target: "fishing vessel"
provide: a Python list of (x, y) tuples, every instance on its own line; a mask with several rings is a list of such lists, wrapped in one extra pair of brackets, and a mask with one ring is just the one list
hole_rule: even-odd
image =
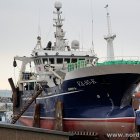
[[(16, 61), (18, 60), (22, 62), (19, 78), (16, 89), (16, 95), (13, 95), (13, 100), (15, 108), (15, 116), (18, 111), (20, 112), (31, 99), (32, 103), (25, 111), (20, 114), (21, 116), (18, 121), (22, 124), (29, 126), (33, 126), (35, 113), (35, 105), (39, 104), (40, 108), (38, 113), (40, 114), (39, 119), (39, 127), (47, 129), (55, 129), (60, 128), (61, 130), (81, 135), (92, 135), (96, 133), (105, 139), (107, 138), (106, 133), (130, 133), (134, 132), (135, 126), (135, 113), (132, 104), (132, 95), (136, 87), (140, 81), (140, 61), (131, 59), (125, 60), (121, 58), (115, 60), (111, 53), (111, 60), (110, 58), (105, 61), (100, 62), (93, 50), (94, 49), (86, 50), (80, 49), (80, 45), (79, 41), (75, 40), (72, 41), (71, 46), (68, 45), (63, 28), (63, 20), (61, 14), (62, 5), (58, 0), (55, 4), (55, 9), (54, 14), (57, 16), (54, 20), (54, 26), (56, 30), (54, 34), (55, 42), (48, 41), (47, 47), (42, 47), (40, 35), (37, 38), (37, 43), (35, 48), (34, 48), (30, 57), (20, 57), (18, 56), (14, 57), (14, 68), (17, 64)], [(31, 68), (31, 63), (34, 63), (35, 71), (26, 72), (26, 66), (29, 64)], [(41, 94), (34, 100), (32, 100), (37, 90), (38, 92), (41, 88)], [(115, 38), (110, 35), (104, 38), (109, 42)]]

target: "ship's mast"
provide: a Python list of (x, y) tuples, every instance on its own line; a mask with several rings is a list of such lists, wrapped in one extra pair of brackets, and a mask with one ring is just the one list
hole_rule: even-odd
[(37, 43), (34, 49), (42, 49), (41, 38), (41, 34), (40, 21), (40, 11), (39, 13), (38, 26), (38, 30)]
[(42, 49), (41, 41), (41, 37), (39, 35), (37, 38), (37, 43), (34, 49)]
[(56, 16), (55, 20), (54, 18), (55, 24), (54, 25), (56, 28), (56, 32), (54, 33), (56, 40), (55, 45), (54, 43), (54, 48), (55, 50), (59, 50), (64, 51), (65, 49), (66, 44), (65, 41), (64, 36), (65, 38), (65, 33), (62, 28), (63, 24), (63, 23), (61, 22), (65, 20), (61, 18), (62, 11), (59, 10), (63, 7), (62, 6), (61, 2), (57, 1), (56, 0), (54, 7), (55, 5), (56, 11), (54, 11), (54, 13)]
[(111, 28), (111, 24), (110, 15), (108, 11), (108, 5), (107, 5), (103, 8), (106, 8), (107, 16), (107, 20), (108, 32), (108, 36), (107, 34), (104, 38), (107, 42), (107, 60), (109, 61), (114, 60), (114, 52), (113, 45), (113, 41), (116, 36), (115, 34), (112, 34)]

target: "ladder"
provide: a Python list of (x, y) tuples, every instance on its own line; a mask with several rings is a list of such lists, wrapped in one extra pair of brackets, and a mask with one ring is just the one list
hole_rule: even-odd
[(11, 124), (15, 124), (16, 122), (23, 114), (35, 100), (42, 92), (44, 90), (41, 88), (37, 91), (36, 92), (32, 97), (23, 108), (18, 114), (13, 116), (11, 123)]

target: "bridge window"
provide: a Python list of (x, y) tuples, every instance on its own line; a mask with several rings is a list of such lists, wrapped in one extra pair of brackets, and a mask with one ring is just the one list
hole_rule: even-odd
[(72, 61), (70, 62), (75, 63), (77, 62), (77, 58), (72, 58)]
[(57, 64), (62, 64), (63, 62), (63, 58), (57, 58)]
[(49, 58), (49, 60), (50, 64), (54, 64), (54, 58)]
[(34, 62), (36, 65), (40, 65), (41, 63), (41, 59), (35, 59)]
[(68, 63), (70, 63), (70, 58), (65, 58), (64, 61)]
[(30, 90), (34, 90), (34, 87), (35, 83), (33, 82), (28, 82), (30, 83), (25, 83), (23, 84), (24, 90), (24, 91), (27, 90), (25, 91)]
[(89, 64), (93, 62), (93, 58), (89, 59), (91, 58), (87, 59), (87, 63)]
[(38, 60), (34, 60), (35, 65), (38, 65)]
[(93, 59), (90, 59), (90, 63), (94, 62), (93, 61)]
[(80, 58), (77, 60), (85, 60), (85, 58)]
[(43, 60), (43, 64), (48, 64), (48, 58), (44, 58)]

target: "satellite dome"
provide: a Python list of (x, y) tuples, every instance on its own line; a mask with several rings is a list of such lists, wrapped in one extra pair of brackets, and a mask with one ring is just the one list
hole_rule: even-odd
[(75, 50), (78, 49), (79, 49), (79, 44), (80, 46), (79, 41), (75, 40), (73, 40), (71, 44), (71, 48)]
[(60, 1), (56, 1), (54, 5), (57, 10), (60, 10), (62, 7), (62, 3)]
[(39, 36), (38, 35), (37, 40), (41, 40), (41, 37)]

